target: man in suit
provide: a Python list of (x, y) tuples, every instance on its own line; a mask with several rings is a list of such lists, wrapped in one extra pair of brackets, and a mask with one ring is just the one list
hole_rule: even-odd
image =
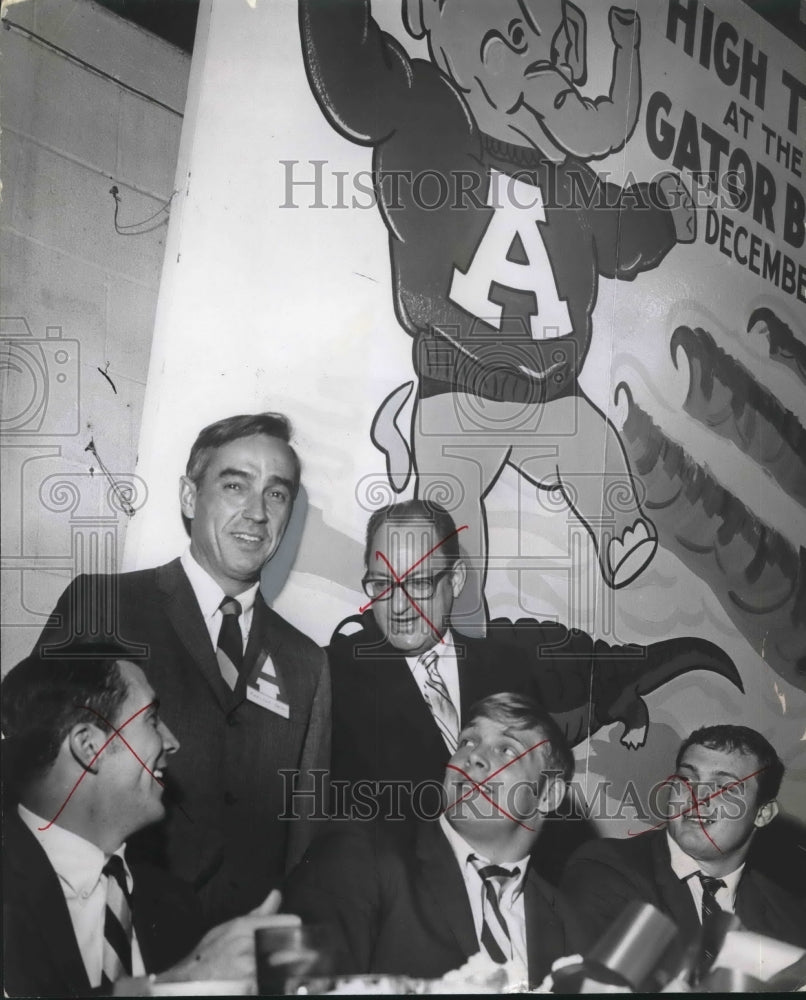
[(254, 976), (253, 929), (279, 919), (266, 916), (280, 902), (277, 894), (258, 912), (214, 929), (204, 937), (200, 906), (191, 888), (149, 865), (127, 864), (125, 842), (134, 831), (163, 818), (162, 789), (165, 770), (180, 744), (159, 716), (155, 694), (140, 667), (124, 658), (125, 650), (73, 645), (59, 659), (31, 656), (12, 670), (2, 685), (4, 748), (3, 882), (4, 988), (8, 996), (140, 995), (146, 988), (145, 973), (160, 973), (166, 981)]
[(693, 939), (702, 930), (703, 949), (708, 950), (709, 927), (719, 910), (735, 914), (746, 929), (806, 948), (806, 896), (795, 887), (796, 866), (786, 888), (767, 876), (756, 853), (767, 827), (778, 814), (777, 795), (785, 769), (772, 745), (757, 732), (744, 726), (720, 725), (698, 729), (683, 742), (677, 755), (674, 776), (669, 780), (668, 821), (665, 828), (623, 840), (607, 839), (584, 845), (571, 860), (564, 874), (561, 887), (587, 918), (593, 935), (601, 934), (631, 900), (650, 902), (674, 919), (685, 938)]
[[(742, 689), (739, 675), (729, 657), (712, 644), (696, 638), (670, 639), (647, 646), (612, 645), (555, 622), (494, 620), (485, 639), (467, 638), (450, 625), (454, 603), (466, 580), (466, 565), (460, 557), (461, 528), (439, 504), (414, 500), (383, 507), (370, 516), (366, 533), (364, 589), (368, 599), (360, 614), (346, 619), (336, 629), (328, 648), (333, 684), (333, 743), (332, 772), (335, 809), (356, 816), (406, 817), (427, 814), (438, 797), (444, 765), (469, 706), (482, 697), (508, 689), (533, 695), (559, 724), (571, 746), (583, 741), (603, 726), (622, 722), (621, 742), (634, 749), (644, 744), (650, 719), (644, 696), (676, 677), (696, 669), (718, 673)], [(581, 832), (566, 822), (556, 838), (560, 856)], [(547, 823), (542, 850), (556, 823)]]
[(502, 692), (482, 700), (470, 711), (444, 775), (444, 810), (438, 822), (418, 822), (412, 841), (389, 833), (389, 824), (334, 824), (334, 832), (318, 837), (284, 887), (285, 909), (308, 922), (330, 926), (334, 938), (337, 971), (344, 973), (382, 973), (432, 978), (461, 966), (480, 949), (496, 964), (511, 963), (511, 980), (540, 983), (555, 959), (577, 950), (585, 943), (560, 896), (535, 872), (531, 856), (544, 815), (559, 806), (573, 772), (573, 757), (557, 725), (529, 697)]
[(166, 820), (134, 840), (131, 850), (190, 882), (200, 895), (209, 926), (256, 906), (307, 846), (311, 828), (304, 817), (286, 821), (289, 792), (282, 768), (301, 773), (300, 784), (311, 769), (328, 767), (330, 695), (326, 658), (315, 644), (266, 605), (258, 589), (261, 567), (278, 550), (300, 482), (300, 461), (289, 443), (290, 425), (283, 415), (267, 413), (230, 417), (202, 429), (192, 448), (179, 491), (181, 510), (190, 534), (190, 548), (167, 565), (111, 577), (80, 576), (64, 592), (36, 647), (44, 657), (58, 655), (61, 644), (100, 627), (108, 629), (136, 655), (149, 654), (143, 669), (160, 699), (165, 718), (186, 749), (169, 776)]
[[(451, 609), (465, 582), (466, 566), (460, 555), (459, 533), (449, 513), (438, 505), (414, 500), (378, 509), (367, 524), (363, 587), (369, 600), (360, 617), (348, 619), (337, 628), (329, 648), (333, 694), (333, 742), (331, 776), (334, 788), (334, 804), (356, 818), (406, 818), (439, 812), (445, 764), (455, 750), (460, 728), (470, 706), (483, 697), (502, 691), (534, 692), (525, 653), (488, 639), (470, 639), (450, 629)], [(339, 782), (347, 785), (344, 799), (339, 794)]]

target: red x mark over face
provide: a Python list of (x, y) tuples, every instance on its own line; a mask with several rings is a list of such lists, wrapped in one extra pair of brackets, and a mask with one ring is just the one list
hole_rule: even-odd
[[(387, 638), (396, 646), (407, 653), (421, 652), (418, 646), (432, 646), (434, 637), (442, 641), (442, 629), (451, 609), (454, 595), (453, 567), (446, 565), (446, 559), (432, 559), (446, 543), (468, 527), (464, 525), (435, 542), (433, 525), (425, 521), (396, 522), (386, 520), (372, 538), (375, 566), (367, 568), (364, 585), (370, 600), (359, 608), (360, 614), (372, 608), (377, 622)], [(408, 567), (400, 572), (401, 565)]]
[[(157, 701), (151, 701), (130, 716), (117, 728), (99, 713), (89, 706), (81, 706), (87, 711), (96, 716), (104, 725), (110, 729), (111, 733), (86, 765), (57, 812), (45, 826), (39, 828), (41, 832), (49, 829), (58, 819), (82, 782), (103, 753), (115, 739), (119, 739), (144, 771), (163, 789), (164, 784), (123, 735), (123, 730), (152, 710), (156, 718)], [(155, 760), (162, 756), (164, 744), (158, 728), (163, 726), (157, 718), (153, 726), (154, 732), (153, 739), (157, 741), (159, 750), (155, 749)]]
[[(709, 856), (729, 854), (746, 846), (757, 823), (759, 808), (756, 791), (748, 788), (748, 783), (766, 770), (763, 766), (737, 779), (729, 780), (710, 793), (698, 796), (697, 789), (707, 782), (701, 781), (695, 783), (683, 774), (669, 775), (657, 788), (669, 787), (668, 816), (658, 824), (638, 832), (628, 831), (628, 836), (639, 836), (667, 826), (672, 837), (687, 854), (698, 859), (707, 860)], [(735, 790), (740, 790), (742, 794), (729, 794)]]
[[(486, 740), (483, 731), (478, 737), (474, 737), (474, 727), (467, 734), (463, 732), (454, 758), (446, 765), (447, 770), (458, 773), (465, 782), (445, 781), (448, 795), (466, 782), (471, 786), (444, 807), (443, 814), (454, 811), (456, 806), (476, 793), (480, 794), (494, 809), (512, 822), (530, 832), (535, 830), (513, 814), (517, 797), (524, 787), (533, 788), (537, 783), (531, 770), (527, 779), (519, 767), (512, 768), (540, 747), (549, 743), (549, 739), (542, 739), (515, 755), (505, 742), (501, 743), (502, 750), (496, 751), (494, 742)], [(472, 778), (467, 769), (485, 770), (496, 753), (507, 755), (509, 759), (479, 780)], [(488, 789), (492, 789), (491, 782), (504, 772), (508, 772), (506, 777), (495, 786), (498, 801), (490, 795)], [(490, 723), (489, 729), (496, 725), (492, 720), (481, 719), (480, 723)], [(478, 745), (465, 746), (474, 739), (478, 739)], [(500, 799), (504, 799), (509, 809), (502, 805)], [(454, 761), (464, 761), (464, 768)]]

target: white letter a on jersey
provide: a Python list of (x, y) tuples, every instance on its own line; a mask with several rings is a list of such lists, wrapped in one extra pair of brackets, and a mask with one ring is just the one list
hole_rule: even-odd
[[(530, 316), (530, 327), (533, 340), (572, 333), (572, 328), (566, 301), (560, 298), (544, 241), (537, 223), (546, 223), (542, 194), (539, 188), (496, 171), (491, 171), (488, 205), (495, 210), (466, 274), (455, 268), (449, 298), (466, 311), (497, 329), (501, 327), (503, 307), (489, 299), (493, 283), (515, 290), (533, 292), (537, 302), (538, 314)], [(517, 237), (526, 260), (522, 262), (507, 257)]]

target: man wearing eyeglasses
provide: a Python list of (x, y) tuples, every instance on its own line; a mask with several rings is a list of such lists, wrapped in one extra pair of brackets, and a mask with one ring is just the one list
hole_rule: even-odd
[(435, 818), (440, 808), (440, 790), (446, 762), (453, 755), (467, 710), (476, 701), (502, 691), (535, 694), (524, 652), (490, 639), (471, 639), (454, 633), (450, 627), (451, 609), (465, 582), (466, 568), (460, 556), (461, 528), (440, 505), (414, 500), (385, 507), (373, 513), (367, 527), (363, 587), (367, 597), (361, 614), (340, 623), (329, 647), (333, 690), (333, 742), (331, 774), (336, 811), (357, 819)]

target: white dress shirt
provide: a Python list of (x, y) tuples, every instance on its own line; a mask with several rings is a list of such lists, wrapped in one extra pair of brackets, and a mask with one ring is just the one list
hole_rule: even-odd
[[(699, 919), (702, 920), (702, 908), (703, 888), (700, 880), (696, 873), (701, 871), (700, 864), (684, 852), (667, 832), (667, 839), (669, 846), (672, 870), (679, 880), (686, 882), (694, 900)], [(744, 862), (737, 869), (728, 874), (720, 876), (725, 883), (725, 888), (719, 888), (715, 894), (715, 900), (724, 912), (735, 913), (735, 901), (739, 883), (744, 869)]]
[[(105, 914), (108, 877), (101, 873), (109, 857), (96, 845), (56, 824), (48, 825), (48, 821), (38, 816), (20, 804), (16, 808), (21, 819), (36, 838), (46, 855), (57, 876), (64, 895), (75, 936), (91, 987), (100, 987), (102, 974)], [(137, 977), (146, 973), (136, 935), (132, 928), (132, 976)], [(125, 844), (114, 853), (122, 859), (129, 891), (132, 892), (133, 880), (124, 856)]]
[[(425, 653), (434, 651), (438, 654), (437, 667), (439, 673), (446, 685), (449, 695), (454, 706), (461, 726), (461, 710), (459, 676), (459, 669), (455, 646), (450, 631), (446, 631), (442, 642), (438, 642)], [(406, 657), (406, 661), (423, 696), (427, 702), (428, 680), (428, 674), (426, 669), (420, 661), (420, 657), (426, 654), (420, 654), (415, 657)]]
[[(515, 862), (497, 863), (501, 867), (510, 870), (518, 867), (520, 874), (506, 883), (500, 898), (500, 910), (507, 923), (512, 947), (512, 958), (523, 970), (516, 970), (516, 980), (528, 980), (528, 964), (523, 890), (530, 859), (529, 855)], [(461, 871), (471, 908), (477, 937), (480, 943), (483, 920), (483, 902), (485, 891), (484, 883), (476, 867), (469, 859), (473, 856), (485, 864), (493, 864), (463, 839), (442, 814), (438, 822), (450, 845)]]
[[(223, 616), (219, 606), (226, 595), (220, 586), (197, 562), (188, 547), (180, 558), (181, 564), (188, 578), (203, 616), (214, 651), (217, 646)], [(259, 581), (235, 597), (241, 606), (241, 613), (238, 619), (245, 653), (252, 621), (255, 601), (259, 585)]]

